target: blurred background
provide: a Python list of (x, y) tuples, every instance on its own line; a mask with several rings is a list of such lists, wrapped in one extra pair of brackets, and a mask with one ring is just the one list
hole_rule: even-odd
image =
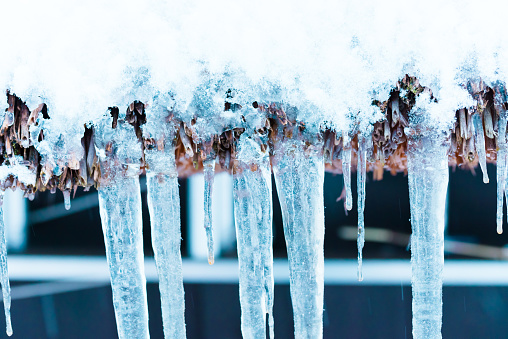
[[(4, 211), (8, 231), (9, 259), (12, 293), (13, 338), (117, 338), (96, 190), (88, 192), (78, 191), (68, 212), (64, 207), (62, 194), (38, 193), (32, 202), (22, 198), (19, 192), (10, 192), (5, 196)], [(344, 202), (338, 200), (343, 188), (342, 175), (325, 174), (325, 285), (324, 338), (411, 338), (411, 303), (409, 238), (411, 231), (407, 177), (402, 174), (392, 176), (386, 173), (383, 181), (373, 181), (370, 173), (366, 187), (366, 242), (364, 250), (364, 282), (356, 281), (356, 175), (352, 176), (354, 204), (352, 211), (345, 213)], [(508, 275), (507, 252), (508, 235), (495, 233), (496, 197), (495, 166), (488, 165), (490, 184), (484, 185), (481, 178), (466, 170), (451, 169), (447, 208), (445, 282), (443, 293), (443, 338), (506, 338), (508, 326), (505, 320), (508, 310)], [(180, 181), (182, 233), (182, 249), (186, 305), (187, 338), (241, 338), (235, 232), (233, 215), (232, 178), (221, 173), (215, 178), (213, 209), (216, 265), (207, 265), (205, 234), (203, 227), (203, 178), (200, 174)], [(273, 182), (274, 217), (273, 222), (275, 266), (275, 335), (280, 338), (292, 338), (293, 325), (285, 245), (280, 208)], [(146, 202), (146, 180), (141, 177), (143, 207), (144, 241), (151, 338), (163, 338), (158, 286), (150, 239), (149, 217)], [(0, 330), (0, 339), (7, 336)]]

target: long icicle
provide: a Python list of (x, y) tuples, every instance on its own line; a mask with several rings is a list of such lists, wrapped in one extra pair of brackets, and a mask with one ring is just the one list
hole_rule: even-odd
[(295, 338), (322, 338), (323, 295), (324, 291), (324, 199), (323, 195), (324, 173), (324, 163), (323, 156), (319, 154), (305, 154), (305, 146), (301, 141), (288, 139), (280, 142), (276, 145), (273, 167), (277, 190), (282, 209), (284, 230), (288, 254), (290, 273), (290, 288), (292, 300), (295, 330)]
[(9, 337), (13, 334), (10, 311), (11, 303), (10, 285), (9, 281), (7, 259), (7, 248), (5, 230), (5, 226), (2, 207), (4, 196), (4, 192), (0, 192), (0, 258), (1, 284), (3, 299), (5, 317), (6, 325), (6, 332)]
[(358, 151), (357, 164), (357, 175), (358, 213), (358, 233), (357, 237), (358, 257), (358, 280), (361, 281), (363, 280), (362, 264), (363, 256), (362, 252), (364, 247), (365, 237), (364, 233), (365, 231), (364, 212), (365, 208), (365, 193), (366, 173), (366, 169), (367, 147), (365, 138), (363, 135), (359, 135)]
[(489, 181), (488, 172), (487, 174), (486, 156), (485, 139), (482, 120), (480, 114), (473, 114), (473, 122), (475, 134), (475, 146), (478, 154), (480, 167), (482, 171), (483, 177), (483, 182), (487, 184)]
[(503, 233), (503, 204), (506, 190), (507, 168), (507, 155), (508, 151), (507, 149), (506, 134), (507, 120), (506, 111), (502, 111), (500, 116), (499, 121), (498, 145), (496, 167), (497, 193), (497, 211), (496, 215), (497, 231), (498, 235)]
[(100, 160), (101, 184), (98, 190), (100, 213), (112, 288), (114, 308), (119, 339), (149, 339), (147, 296), (146, 291), (146, 280), (144, 272), (141, 196), (139, 178), (139, 158), (141, 158), (141, 146), (131, 125), (119, 118), (116, 126), (112, 129), (110, 119), (106, 118), (103, 124), (98, 124), (95, 131), (95, 144)]
[(353, 203), (352, 197), (351, 180), (351, 166), (352, 150), (351, 145), (349, 141), (346, 142), (346, 138), (344, 138), (344, 146), (342, 156), (342, 168), (344, 184), (345, 189), (346, 193), (345, 204), (348, 211), (352, 209)]
[(237, 239), (237, 246), (239, 261), (240, 281), (241, 325), (243, 338), (266, 338), (266, 317), (268, 313), (268, 319), (270, 338), (274, 338), (273, 317), (274, 284), (273, 275), (272, 220), (272, 190), (270, 161), (268, 151), (262, 152), (259, 144), (244, 135), (240, 139), (238, 145), (238, 159), (239, 170), (234, 175), (234, 208)]
[(211, 153), (210, 157), (203, 161), (204, 181), (204, 226), (206, 233), (207, 242), (208, 258), (208, 263), (213, 266), (214, 262), (214, 247), (212, 217), (212, 195), (214, 178), (215, 166), (215, 155)]
[(147, 172), (147, 199), (150, 216), (152, 244), (158, 274), (164, 334), (165, 339), (176, 338), (180, 339), (186, 337), (185, 320), (185, 306), (183, 282), (181, 251), (180, 253), (181, 241), (180, 199), (174, 150), (173, 145), (165, 145), (164, 151), (146, 150), (145, 160), (149, 166)]
[(447, 153), (448, 147), (438, 133), (431, 133), (417, 138), (409, 138), (408, 143), (408, 175), (412, 231), (411, 242), (412, 286), (413, 338), (418, 339), (430, 339), (441, 338), (442, 312), (442, 280), (444, 264), (444, 236), (445, 210), (448, 181), (448, 162)]

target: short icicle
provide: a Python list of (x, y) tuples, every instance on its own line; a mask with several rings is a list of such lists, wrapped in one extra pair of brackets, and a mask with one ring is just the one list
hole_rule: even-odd
[(169, 140), (162, 150), (145, 150), (145, 160), (148, 166), (147, 175), (147, 199), (150, 217), (152, 244), (158, 274), (164, 335), (166, 339), (179, 339), (186, 338), (185, 319), (184, 320), (185, 308), (181, 254), (180, 250), (181, 242), (180, 200), (174, 149)]
[(11, 303), (10, 285), (9, 281), (7, 259), (7, 248), (5, 230), (5, 226), (2, 206), (4, 197), (4, 193), (0, 191), (0, 256), (1, 284), (5, 316), (6, 326), (6, 332), (9, 337), (13, 334), (10, 311)]
[(480, 167), (482, 171), (483, 177), (483, 182), (487, 184), (489, 181), (488, 173), (487, 172), (486, 157), (485, 138), (481, 116), (478, 114), (473, 114), (473, 122), (475, 134), (475, 147), (478, 154)]
[(65, 190), (61, 193), (63, 193), (64, 201), (64, 206), (66, 210), (70, 210), (71, 206), (71, 201), (70, 196), (71, 194), (70, 190)]
[(365, 239), (365, 224), (364, 220), (365, 200), (366, 167), (367, 150), (366, 139), (362, 134), (359, 137), (358, 151), (357, 170), (357, 183), (358, 205), (358, 233), (357, 237), (358, 257), (358, 281), (362, 281), (363, 279), (362, 265), (363, 255), (362, 253), (364, 245)]
[[(147, 298), (146, 291), (146, 280), (144, 272), (144, 262), (142, 228), (141, 196), (139, 178), (139, 163), (141, 148), (132, 127), (122, 120), (118, 120), (118, 126), (112, 131), (110, 126), (105, 132), (100, 130), (96, 135), (96, 145), (100, 159), (101, 171), (101, 184), (98, 191), (100, 213), (106, 248), (107, 259), (109, 267), (118, 335), (120, 339), (128, 339), (132, 338), (143, 339), (149, 339)], [(139, 147), (139, 153), (132, 152)], [(133, 157), (125, 160), (125, 156)]]
[(508, 148), (506, 138), (506, 134), (507, 120), (506, 111), (502, 111), (499, 120), (498, 145), (496, 167), (497, 193), (497, 211), (496, 215), (497, 233), (502, 235), (503, 231), (503, 214), (504, 216), (503, 207), (504, 199), (506, 191), (507, 167), (507, 158)]
[(215, 157), (212, 153), (203, 163), (204, 179), (204, 226), (206, 233), (207, 242), (208, 258), (208, 263), (213, 266), (214, 263), (214, 247), (212, 217), (212, 195), (214, 178), (215, 168)]
[(413, 339), (432, 339), (441, 338), (442, 314), (442, 282), (444, 263), (444, 238), (445, 210), (448, 181), (448, 159), (447, 154), (448, 146), (445, 142), (445, 137), (439, 131), (427, 132), (423, 135), (410, 137), (408, 141), (408, 175), (412, 231), (411, 244), (413, 333)]
[(274, 153), (273, 168), (277, 190), (282, 209), (284, 232), (286, 241), (290, 272), (290, 288), (292, 301), (296, 339), (307, 338), (317, 339), (322, 338), (323, 324), (324, 266), (324, 199), (323, 195), (324, 173), (324, 162), (323, 155), (304, 148), (305, 144), (294, 137), (278, 142)]
[[(353, 205), (352, 195), (351, 182), (351, 166), (352, 150), (351, 145), (349, 141), (348, 142), (344, 141), (344, 147), (342, 155), (342, 168), (343, 176), (345, 191), (346, 191), (345, 204), (347, 211), (351, 210)], [(343, 139), (346, 140), (346, 138)]]
[(270, 338), (274, 338), (273, 319), (274, 282), (273, 276), (272, 219), (272, 191), (270, 162), (268, 151), (262, 151), (259, 144), (244, 133), (238, 143), (238, 168), (234, 174), (234, 207), (239, 263), (240, 281), (241, 325), (243, 338), (266, 338), (266, 317), (268, 313), (268, 319)]

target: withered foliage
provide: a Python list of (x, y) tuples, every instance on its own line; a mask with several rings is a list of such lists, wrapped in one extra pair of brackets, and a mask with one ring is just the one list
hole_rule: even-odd
[[(59, 175), (54, 175), (54, 165), (41, 164), (41, 157), (33, 145), (32, 140), (42, 141), (44, 137), (42, 130), (37, 136), (30, 135), (30, 125), (37, 125), (39, 115), (49, 120), (46, 104), (42, 104), (32, 111), (15, 95), (7, 92), (8, 108), (0, 132), (0, 164), (7, 165), (14, 155), (22, 157), (24, 166), (36, 173), (36, 185), (26, 187), (12, 175), (0, 183), (0, 189), (20, 187), (28, 198), (33, 198), (36, 191), (69, 191), (80, 186), (88, 190), (91, 186), (98, 187), (106, 176), (101, 170), (94, 146), (94, 129), (86, 127), (81, 142), (84, 156), (81, 160), (71, 154), (69, 163), (58, 164), (61, 170)], [(372, 134), (372, 146), (368, 158), (368, 170), (373, 172), (373, 180), (381, 180), (386, 169), (393, 174), (407, 171), (407, 128), (410, 122), (409, 114), (416, 101), (416, 96), (426, 92), (431, 100), (435, 100), (430, 89), (419, 84), (418, 78), (406, 76), (398, 82), (385, 102), (374, 101), (385, 117), (374, 124)], [(487, 158), (487, 162), (495, 162), (500, 113), (508, 109), (506, 90), (501, 83), (489, 88), (482, 80), (466, 84), (467, 89), (478, 104), (474, 107), (463, 108), (456, 112), (456, 120), (450, 133), (449, 165), (474, 170), (478, 163), (478, 156), (475, 148), (472, 115), (479, 114), (483, 122)], [(341, 161), (344, 135), (340, 132), (324, 128), (318, 135), (307, 135), (305, 123), (296, 120), (292, 109), (276, 103), (253, 102), (252, 106), (267, 117), (264, 126), (259, 127), (251, 137), (258, 143), (263, 151), (274, 149), (273, 145), (286, 139), (301, 139), (308, 151), (322, 153), (326, 164), (326, 170), (335, 173), (342, 173)], [(203, 170), (203, 161), (211, 157), (216, 157), (216, 171), (226, 171), (230, 173), (241, 171), (236, 160), (236, 144), (245, 129), (237, 128), (227, 130), (203, 142), (194, 130), (195, 118), (189, 122), (179, 121), (172, 112), (168, 112), (167, 123), (174, 127), (173, 145), (179, 177), (186, 177)], [(142, 125), (146, 123), (145, 104), (136, 100), (128, 106), (125, 121), (133, 126), (133, 133), (140, 142), (142, 150), (155, 148), (161, 150), (165, 147), (163, 141), (143, 138)], [(355, 169), (358, 135), (348, 135), (349, 145), (353, 149), (352, 162)], [(116, 128), (119, 117), (118, 107), (110, 107), (111, 127)], [(242, 106), (225, 101), (224, 109), (242, 115)], [(140, 160), (141, 173), (147, 170), (144, 155)]]

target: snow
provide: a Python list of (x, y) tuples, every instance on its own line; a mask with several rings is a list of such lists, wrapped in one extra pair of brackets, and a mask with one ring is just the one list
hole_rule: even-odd
[[(74, 149), (79, 145), (75, 134), (87, 122), (100, 120), (101, 113), (115, 104), (122, 112), (132, 100), (150, 101), (156, 93), (173, 95), (175, 111), (186, 119), (204, 102), (212, 103), (201, 115), (220, 116), (224, 88), (230, 86), (238, 90), (244, 107), (255, 99), (288, 103), (301, 109), (299, 115), (300, 121), (324, 123), (337, 130), (349, 130), (355, 121), (375, 121), (380, 114), (370, 106), (373, 99), (385, 100), (396, 82), (406, 73), (417, 76), (421, 83), (431, 87), (443, 107), (463, 106), (467, 93), (459, 86), (467, 80), (482, 77), (488, 82), (507, 80), (508, 67), (504, 61), (508, 57), (507, 37), (491, 32), (503, 32), (503, 17), (487, 4), (479, 8), (474, 1), (442, 3), (435, 1), (408, 4), (397, 0), (387, 4), (374, 1), (333, 3), (326, 1), (311, 4), (306, 1), (259, 1), (254, 4), (239, 4), (229, 0), (220, 0), (212, 3), (202, 0), (192, 0), (179, 5), (157, 0), (131, 3), (115, 0), (71, 4), (62, 0), (51, 0), (40, 3), (22, 0), (5, 4), (0, 19), (0, 27), (6, 34), (4, 46), (9, 46), (8, 51), (0, 54), (0, 88), (9, 89), (25, 100), (31, 109), (43, 101), (47, 104), (49, 115), (57, 121), (50, 123), (52, 136), (64, 135), (65, 148)], [(489, 25), (472, 25), (481, 13), (490, 18)], [(446, 124), (453, 119), (451, 114), (435, 116)], [(131, 19), (136, 25), (124, 25)]]
[[(31, 140), (42, 157), (41, 164), (50, 164), (57, 176), (65, 163), (82, 158), (81, 138), (85, 124), (92, 123), (96, 132), (96, 150), (109, 183), (100, 187), (101, 211), (120, 337), (148, 337), (145, 284), (143, 275), (138, 172), (141, 147), (130, 126), (121, 120), (128, 104), (135, 100), (150, 103), (149, 122), (142, 132), (157, 138), (168, 138), (171, 129), (157, 130), (157, 125), (169, 110), (186, 123), (196, 116), (194, 128), (201, 141), (227, 128), (242, 126), (250, 133), (263, 122), (262, 115), (245, 110), (245, 123), (233, 112), (223, 112), (225, 90), (234, 90), (233, 102), (249, 108), (253, 101), (282, 103), (295, 108), (296, 120), (305, 124), (308, 133), (325, 126), (343, 134), (343, 169), (347, 211), (352, 209), (350, 138), (357, 132), (368, 134), (369, 127), (383, 116), (371, 100), (386, 100), (397, 81), (407, 74), (416, 76), (422, 84), (432, 89), (436, 102), (425, 92), (417, 98), (410, 123), (431, 126), (437, 137), (452, 126), (456, 110), (476, 104), (463, 86), (469, 80), (484, 79), (488, 85), (508, 81), (508, 37), (505, 32), (503, 13), (496, 2), (452, 1), (445, 3), (435, 0), (410, 3), (399, 1), (264, 1), (250, 2), (192, 0), (179, 4), (158, 0), (135, 2), (93, 0), (80, 3), (57, 0), (38, 2), (21, 0), (2, 3), (0, 29), (5, 32), (0, 55), (0, 90), (9, 90), (23, 99), (31, 110), (44, 101), (51, 119), (31, 128), (44, 130), (44, 140)], [(322, 337), (323, 261), (323, 159), (318, 154), (305, 155), (300, 140), (283, 141), (277, 146), (273, 169), (282, 206), (290, 266), (296, 337)], [(415, 338), (439, 337), (441, 322), (442, 217), (447, 180), (446, 156), (440, 144), (427, 135), (410, 142), (408, 165), (413, 231), (412, 248)], [(245, 165), (255, 163), (257, 170), (236, 175), (235, 182), (238, 239), (246, 244), (239, 250), (241, 267), (258, 259), (265, 272), (241, 271), (242, 318), (244, 334), (264, 328), (263, 315), (272, 311), (273, 285), (270, 248), (256, 253), (256, 239), (269, 237), (267, 226), (272, 205), (258, 206), (271, 195), (265, 153), (244, 153), (254, 142), (246, 136), (241, 142), (239, 161)], [(178, 185), (171, 155), (147, 154), (150, 207), (157, 265), (161, 279), (161, 294), (166, 337), (185, 336), (179, 248)], [(501, 234), (507, 175), (506, 111), (502, 113), (499, 128), (497, 163), (497, 230)], [(204, 203), (209, 263), (214, 263), (211, 206), (215, 159), (213, 155), (204, 162), (205, 182)], [(366, 152), (360, 142), (358, 186), (358, 238), (359, 280), (361, 275), (364, 222)], [(12, 174), (27, 185), (34, 185), (36, 177), (16, 156), (0, 169), (0, 182)], [(485, 140), (480, 115), (473, 114), (474, 138), (484, 182), (489, 182), (486, 170)], [(128, 167), (127, 173), (111, 164), (105, 149), (110, 140), (117, 140), (112, 149), (115, 161)], [(112, 130), (107, 108), (119, 106), (120, 118), (117, 128)], [(264, 286), (254, 303), (243, 287), (250, 283)], [(238, 194), (254, 184), (252, 199)], [(70, 209), (70, 191), (64, 191), (65, 207)], [(0, 101), (0, 116), (5, 115), (6, 101)], [(173, 242), (171, 254), (162, 239)], [(479, 18), (488, 18), (488, 24), (475, 24)], [(252, 216), (252, 209), (261, 209), (261, 215)], [(488, 109), (483, 117), (489, 123)]]

